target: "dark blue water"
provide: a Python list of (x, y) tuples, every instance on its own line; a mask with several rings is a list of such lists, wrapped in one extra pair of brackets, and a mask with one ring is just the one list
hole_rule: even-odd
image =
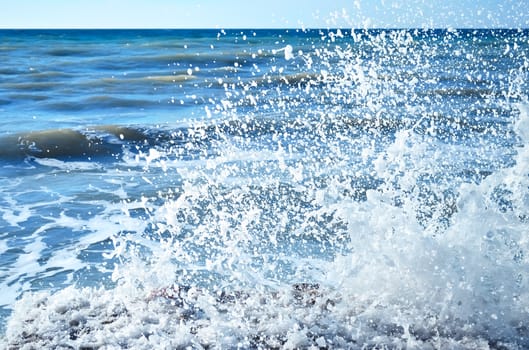
[(1, 30), (0, 39), (0, 299), (5, 346), (137, 347), (304, 348), (383, 346), (394, 348), (521, 348), (529, 346), (528, 317), (529, 124), (528, 105), (529, 31), (523, 30), (149, 30)]

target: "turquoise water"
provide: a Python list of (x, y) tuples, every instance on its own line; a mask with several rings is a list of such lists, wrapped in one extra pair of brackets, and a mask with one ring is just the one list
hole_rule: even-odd
[(0, 291), (2, 342), (7, 346), (122, 348), (182, 347), (245, 348), (354, 348), (371, 347), (408, 348), (527, 348), (528, 284), (529, 156), (528, 72), (529, 36), (528, 30), (228, 30), (4, 30), (0, 32), (0, 190)]

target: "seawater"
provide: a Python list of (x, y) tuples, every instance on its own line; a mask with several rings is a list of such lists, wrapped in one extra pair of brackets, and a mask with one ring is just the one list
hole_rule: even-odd
[(13, 348), (421, 348), (496, 348), (519, 349), (529, 347), (529, 58), (529, 32), (525, 30), (323, 30), (0, 30), (0, 290), (2, 347)]

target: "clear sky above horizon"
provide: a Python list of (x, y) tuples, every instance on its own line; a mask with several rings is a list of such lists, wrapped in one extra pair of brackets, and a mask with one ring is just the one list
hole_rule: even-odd
[(451, 0), (439, 1), (417, 0), (345, 0), (323, 1), (307, 0), (303, 1), (279, 0), (252, 1), (220, 0), (83, 0), (3, 0), (0, 6), (0, 28), (316, 28), (335, 27), (358, 28), (372, 27), (411, 28), (444, 28), (448, 27), (461, 28), (489, 28), (493, 27), (514, 28), (529, 28), (529, 0)]

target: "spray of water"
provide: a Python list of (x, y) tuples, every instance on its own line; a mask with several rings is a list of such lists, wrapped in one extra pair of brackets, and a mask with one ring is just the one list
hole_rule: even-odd
[[(113, 237), (115, 250), (107, 258), (119, 260), (113, 274), (114, 287), (107, 289), (69, 287), (53, 295), (29, 293), (19, 301), (6, 334), (12, 345), (26, 342), (83, 344), (142, 347), (171, 346), (254, 348), (339, 347), (440, 348), (521, 347), (528, 346), (528, 295), (529, 117), (526, 90), (528, 60), (521, 48), (514, 58), (490, 36), (454, 31), (327, 31), (310, 50), (290, 46), (271, 54), (272, 65), (253, 68), (255, 80), (224, 80), (225, 97), (206, 107), (207, 120), (189, 126), (185, 142), (161, 145), (141, 153), (125, 153), (123, 162), (138, 169), (153, 191), (122, 201), (123, 222), (141, 222), (141, 230), (122, 231)], [(509, 77), (490, 83), (500, 64), (510, 64)], [(483, 58), (501, 52), (497, 62)], [(480, 44), (468, 42), (473, 34)]]

